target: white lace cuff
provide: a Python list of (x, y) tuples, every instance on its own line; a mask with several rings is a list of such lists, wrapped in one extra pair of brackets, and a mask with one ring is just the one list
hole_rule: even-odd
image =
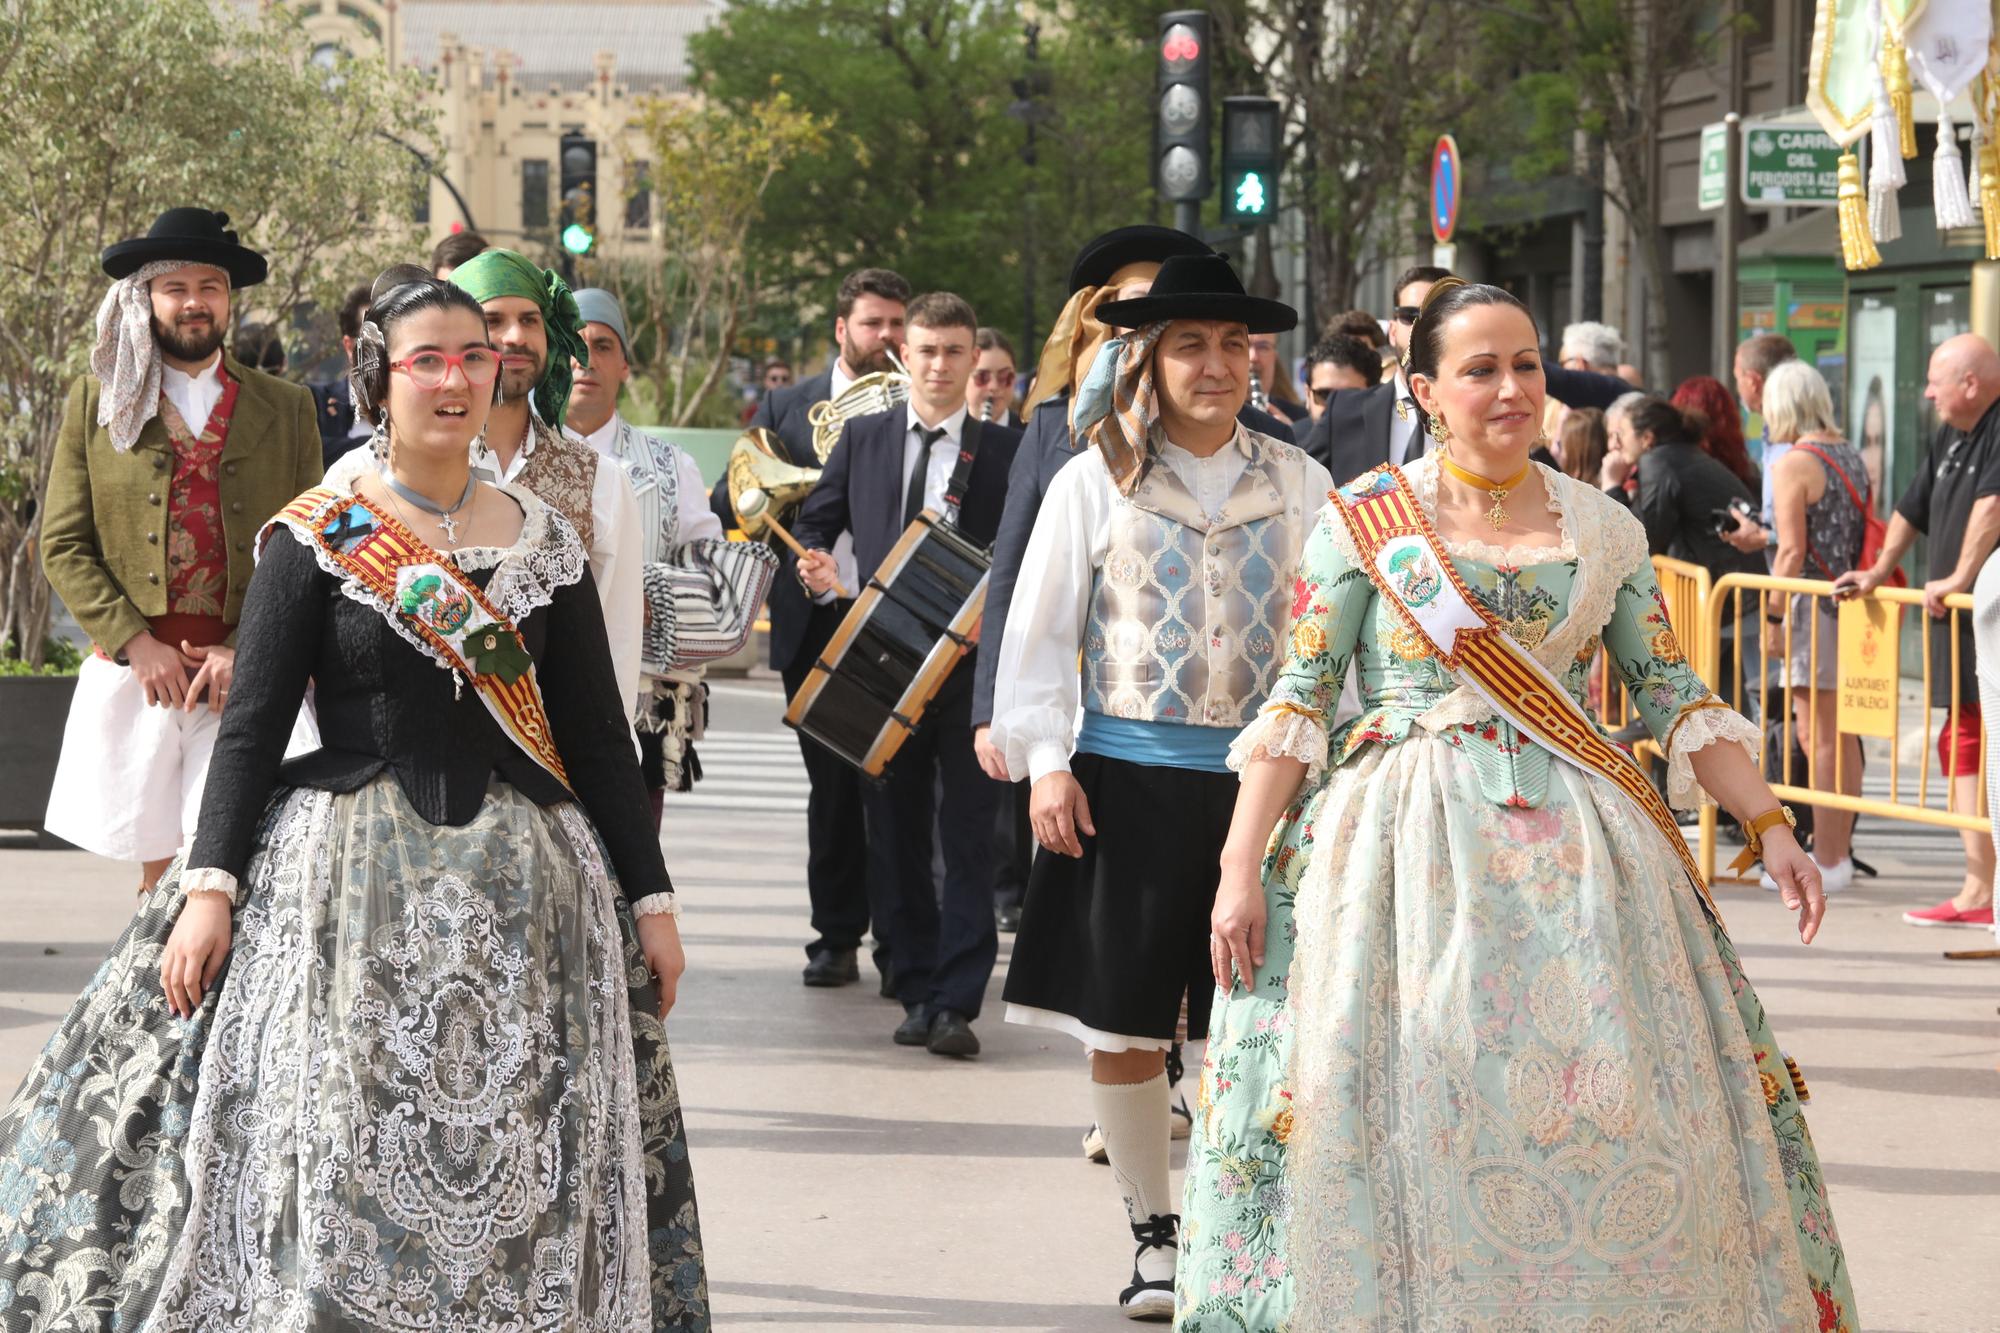
[(651, 915), (668, 915), (678, 920), (681, 914), (677, 893), (670, 891), (643, 896), (632, 904), (632, 913), (635, 918)]
[(1680, 811), (1698, 807), (1700, 793), (1691, 763), (1693, 754), (1715, 743), (1733, 741), (1742, 745), (1747, 756), (1754, 761), (1761, 734), (1757, 726), (1739, 713), (1712, 699), (1706, 704), (1697, 704), (1683, 710), (1668, 733), (1665, 746), (1668, 760), (1667, 793), (1669, 804)]
[(1074, 748), (1075, 720), (1061, 710), (1043, 705), (1025, 705), (1011, 710), (1004, 718), (995, 720), (990, 738), (1004, 753), (1010, 779), (1035, 781), (1050, 772), (1068, 771), (1068, 759)]
[(219, 868), (204, 867), (193, 869), (183, 869), (179, 883), (183, 894), (195, 892), (213, 892), (223, 894), (233, 907), (239, 901), (239, 883), (236, 876)]
[(1263, 757), (1290, 757), (1307, 763), (1306, 783), (1310, 784), (1320, 776), (1325, 767), (1328, 750), (1328, 731), (1321, 715), (1288, 703), (1267, 703), (1231, 743), (1227, 759), (1230, 769), (1239, 773), (1253, 760)]

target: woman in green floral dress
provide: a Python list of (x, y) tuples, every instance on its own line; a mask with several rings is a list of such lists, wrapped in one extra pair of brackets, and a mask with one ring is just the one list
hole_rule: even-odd
[[(1232, 757), (1244, 776), (1214, 916), (1218, 996), (1188, 1159), (1175, 1320), (1187, 1333), (1422, 1329), (1651, 1333), (1857, 1329), (1854, 1304), (1816, 1153), (1768, 1024), (1731, 947), (1658, 830), (1612, 782), (1571, 765), (1516, 731), (1375, 591), (1345, 517), (1329, 504), (1301, 563), (1288, 667)], [(1665, 617), (1640, 524), (1599, 492), (1527, 462), (1544, 401), (1537, 337), (1528, 313), (1498, 288), (1441, 284), (1412, 333), (1411, 382), (1444, 449), (1404, 473), (1468, 593), (1577, 700), (1601, 646), (1668, 755), (1670, 797), (1685, 807), (1699, 783), (1747, 823), (1778, 807), (1749, 758), (1756, 729), (1718, 702), (1689, 666)], [(1781, 822), (1764, 835), (1763, 856), (1809, 942), (1825, 905), (1810, 862)], [(1363, 714), (1337, 729), (1328, 722), (1349, 666), (1356, 668)]]

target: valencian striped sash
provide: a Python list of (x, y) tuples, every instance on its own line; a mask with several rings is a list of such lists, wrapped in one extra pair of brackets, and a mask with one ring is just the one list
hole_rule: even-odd
[(1434, 647), (1447, 669), (1494, 707), (1522, 733), (1564, 761), (1613, 783), (1638, 806), (1677, 854), (1698, 897), (1719, 929), (1723, 924), (1708, 887), (1670, 809), (1629, 754), (1602, 735), (1558, 680), (1506, 632), (1464, 585), (1399, 469), (1384, 465), (1337, 490), (1338, 508), (1362, 558), (1363, 570), (1385, 600)]
[(280, 522), (304, 536), (368, 594), (369, 601), (404, 635), (412, 637), (442, 666), (462, 674), (499, 726), (520, 748), (567, 788), (570, 783), (555, 745), (532, 662), (521, 643), (519, 630), (451, 561), (390, 516), (373, 510), (363, 499), (328, 488), (316, 488), (300, 495), (264, 526), (258, 549)]

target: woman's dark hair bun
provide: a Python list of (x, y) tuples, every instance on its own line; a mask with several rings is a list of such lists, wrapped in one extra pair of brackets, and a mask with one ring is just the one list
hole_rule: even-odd
[(1435, 377), (1441, 360), (1444, 324), (1460, 312), (1477, 306), (1504, 305), (1517, 309), (1535, 326), (1534, 316), (1521, 301), (1505, 289), (1488, 284), (1471, 283), (1454, 275), (1439, 279), (1431, 288), (1421, 306), (1417, 320), (1412, 327), (1405, 369), (1407, 373)]

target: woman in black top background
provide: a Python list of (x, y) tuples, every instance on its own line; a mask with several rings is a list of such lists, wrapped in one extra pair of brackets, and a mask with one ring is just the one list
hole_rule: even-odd
[[(0, 1323), (43, 1318), (55, 1270), (111, 1325), (252, 1332), (279, 1326), (707, 1329), (700, 1241), (673, 1074), (662, 1023), (683, 965), (672, 888), (656, 840), (586, 561), (574, 529), (524, 490), (472, 482), (468, 450), (492, 407), (500, 366), (476, 302), (427, 279), (377, 292), (351, 375), (358, 413), (375, 421), (384, 469), (345, 494), (312, 491), (269, 528), (240, 628), (237, 683), (221, 727), (192, 850), (162, 879), (0, 1119), (0, 1177), (29, 1182), (0, 1202)], [(486, 701), (505, 677), (534, 682), (553, 751), (519, 742)], [(367, 533), (403, 530), (422, 543), (386, 592), (345, 563)], [(470, 583), (498, 615), (486, 645), (513, 643), (511, 659), (454, 657), (422, 630), (482, 624)], [(285, 762), (281, 756), (310, 679), (324, 748)]]

